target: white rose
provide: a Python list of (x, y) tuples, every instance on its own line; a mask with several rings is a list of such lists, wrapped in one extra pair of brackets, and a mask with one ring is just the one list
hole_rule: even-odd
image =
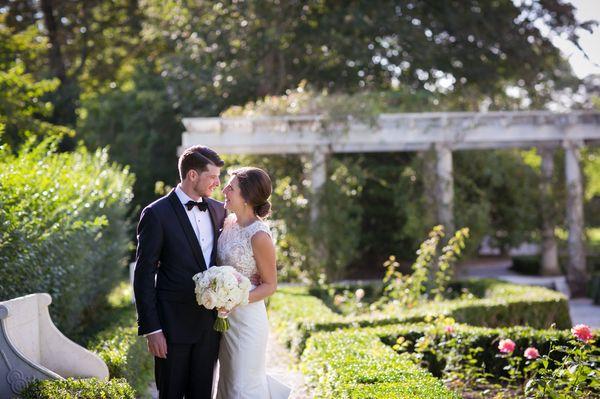
[(201, 299), (203, 306), (208, 309), (214, 309), (217, 304), (217, 297), (212, 291), (208, 290), (202, 294)]

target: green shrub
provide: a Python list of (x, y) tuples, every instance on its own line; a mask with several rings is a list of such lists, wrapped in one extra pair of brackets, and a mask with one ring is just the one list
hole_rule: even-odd
[(428, 316), (433, 317), (440, 315), (451, 316), (461, 323), (473, 325), (490, 327), (513, 326), (521, 325), (537, 328), (548, 328), (554, 323), (558, 329), (565, 329), (571, 327), (571, 323), (567, 298), (560, 293), (541, 287), (526, 286), (508, 283), (492, 279), (472, 279), (459, 284), (470, 293), (457, 299), (444, 301), (431, 301), (421, 306), (410, 309), (399, 307), (393, 303), (384, 308), (383, 313), (405, 320), (418, 321)]
[(447, 314), (453, 317), (459, 322), (472, 325), (492, 327), (515, 326), (528, 326), (541, 329), (548, 328), (553, 324), (559, 329), (566, 329), (571, 327), (571, 322), (568, 303), (568, 299), (561, 293), (543, 287), (518, 285), (492, 279), (472, 279), (463, 283), (463, 287), (474, 294), (477, 298), (457, 301), (451, 305), (452, 310)]
[[(547, 328), (554, 323), (558, 329), (570, 328), (571, 324), (567, 299), (562, 294), (540, 287), (521, 286), (490, 279), (466, 281), (463, 286), (473, 293), (469, 298), (441, 301), (433, 301), (412, 309), (408, 309), (389, 304), (385, 310), (346, 316), (336, 313), (324, 303), (332, 304), (331, 293), (336, 292), (336, 288), (326, 287), (321, 288), (291, 287), (281, 288), (271, 299), (269, 305), (270, 319), (279, 337), (296, 355), (300, 355), (304, 349), (306, 341), (313, 333), (321, 331), (332, 331), (343, 328), (372, 327), (395, 324), (422, 322), (425, 318), (443, 315), (452, 317), (461, 323), (491, 327), (522, 325), (528, 325), (535, 328)], [(310, 294), (311, 292), (323, 298), (329, 298), (325, 302)]]
[(318, 330), (321, 324), (329, 325), (327, 324), (337, 321), (344, 325), (343, 316), (336, 314), (319, 299), (309, 294), (307, 287), (285, 287), (278, 290), (276, 294), (270, 297), (268, 303), (270, 323), (274, 328), (278, 336), (288, 348), (297, 355), (301, 354), (304, 348), (305, 341), (313, 331)]
[(0, 146), (0, 222), (2, 226), (0, 247), (0, 301), (36, 292), (47, 292), (53, 297), (53, 304), (50, 308), (53, 319), (67, 335), (73, 335), (83, 323), (86, 312), (97, 306), (121, 277), (129, 239), (126, 218), (133, 179), (127, 170), (108, 162), (107, 150), (99, 150), (93, 153), (81, 148), (72, 153), (56, 153), (52, 142), (47, 141), (37, 146), (23, 146), (17, 154), (12, 154), (8, 148)]
[(562, 345), (568, 343), (572, 334), (567, 330), (538, 330), (527, 327), (491, 328), (454, 324), (452, 334), (448, 333), (438, 325), (430, 321), (426, 323), (395, 325), (367, 329), (364, 331), (380, 337), (381, 341), (402, 353), (407, 352), (412, 353), (418, 351), (423, 362), (435, 376), (441, 376), (449, 370), (465, 370), (473, 366), (480, 368), (482, 373), (486, 373), (498, 377), (507, 375), (505, 369), (507, 362), (505, 358), (499, 357), (498, 344), (501, 339), (510, 338), (516, 343), (516, 349), (513, 355), (522, 357), (525, 349), (531, 346), (536, 347), (541, 354), (548, 353), (551, 343)]
[(135, 310), (131, 302), (131, 287), (128, 282), (122, 284), (112, 292), (109, 302), (114, 306), (111, 311), (106, 312), (103, 323), (104, 329), (98, 332), (90, 340), (89, 348), (97, 353), (108, 366), (110, 378), (124, 378), (136, 391), (138, 397), (146, 397), (149, 383), (153, 380), (154, 365), (153, 358), (148, 352), (145, 339), (138, 337), (135, 316)]
[(459, 398), (455, 394), (446, 389), (440, 381), (414, 363), (409, 356), (401, 356), (385, 345), (374, 334), (347, 330), (329, 333), (317, 333), (309, 338), (302, 359), (301, 367), (309, 382), (314, 388), (315, 397), (322, 398), (431, 398)]
[(115, 379), (107, 381), (95, 379), (73, 379), (69, 378), (64, 380), (36, 380), (29, 384), (20, 394), (21, 399), (95, 399), (135, 399), (135, 395), (134, 391), (124, 379)]

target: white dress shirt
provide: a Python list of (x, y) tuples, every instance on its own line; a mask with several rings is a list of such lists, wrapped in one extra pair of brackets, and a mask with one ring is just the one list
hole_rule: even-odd
[[(193, 207), (189, 212), (185, 204), (189, 201), (195, 201), (184, 193), (179, 184), (175, 190), (175, 192), (181, 202), (193, 228), (201, 248), (207, 268), (210, 267), (210, 262), (212, 254), (214, 237), (213, 236), (213, 228), (209, 213), (208, 211), (202, 211), (197, 207)], [(196, 202), (203, 202), (202, 197)]]

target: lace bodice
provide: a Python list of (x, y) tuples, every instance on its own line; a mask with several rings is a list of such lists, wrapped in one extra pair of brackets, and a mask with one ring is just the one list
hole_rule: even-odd
[(218, 240), (217, 257), (217, 265), (228, 265), (233, 267), (240, 273), (249, 278), (258, 272), (252, 249), (251, 239), (258, 231), (263, 231), (271, 235), (270, 229), (266, 223), (259, 220), (245, 227), (242, 227), (236, 223), (236, 215), (232, 214), (225, 219), (223, 230)]

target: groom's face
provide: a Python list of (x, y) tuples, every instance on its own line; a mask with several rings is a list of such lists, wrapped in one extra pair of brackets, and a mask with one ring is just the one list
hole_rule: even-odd
[(220, 173), (220, 168), (216, 166), (208, 164), (206, 170), (196, 174), (196, 178), (194, 182), (193, 189), (198, 196), (203, 197), (208, 197), (212, 196), (213, 191), (220, 185), (220, 181), (219, 177)]

